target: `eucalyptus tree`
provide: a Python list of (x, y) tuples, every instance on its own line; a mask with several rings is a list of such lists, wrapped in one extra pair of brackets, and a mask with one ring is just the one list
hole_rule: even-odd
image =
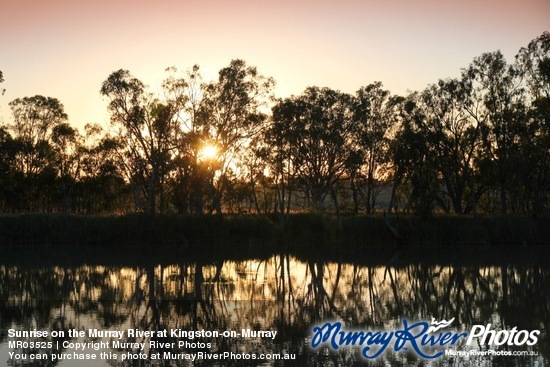
[(209, 156), (207, 160), (202, 153), (205, 149), (213, 149), (210, 153), (214, 153), (215, 143), (211, 142), (208, 124), (201, 114), (205, 84), (202, 78), (199, 66), (195, 65), (190, 69), (186, 71), (181, 75), (175, 67), (168, 68), (169, 75), (163, 82), (163, 88), (166, 94), (165, 99), (177, 107), (176, 118), (179, 132), (175, 141), (176, 150), (174, 157), (173, 171), (170, 178), (171, 194), (171, 202), (178, 212), (185, 213), (203, 214), (209, 186), (209, 182), (213, 179), (213, 167), (217, 161), (215, 156)]
[[(356, 122), (355, 126), (357, 137), (358, 149), (350, 155), (348, 161), (354, 206), (354, 212), (358, 212), (357, 192), (359, 187), (364, 186), (363, 193), (367, 214), (375, 210), (378, 183), (381, 179), (386, 162), (389, 140), (389, 133), (392, 126), (391, 101), (390, 92), (384, 89), (381, 82), (376, 82), (357, 90), (354, 102), (354, 117)], [(359, 179), (362, 175), (366, 182), (362, 186)]]
[(485, 165), (489, 170), (484, 176), (491, 177), (490, 171), (496, 172), (494, 184), (498, 187), (500, 199), (500, 210), (502, 215), (506, 215), (508, 211), (508, 195), (511, 188), (509, 177), (511, 178), (510, 155), (516, 140), (515, 130), (525, 121), (524, 111), (521, 72), (517, 67), (508, 64), (500, 51), (489, 53), (485, 53), (475, 58), (469, 66), (463, 70), (463, 77), (467, 82), (472, 84), (472, 92), (469, 113), (480, 126), (481, 135), (483, 143), (483, 153), (485, 157)]
[(96, 124), (86, 124), (83, 144), (79, 148), (80, 160), (79, 164), (81, 173), (75, 191), (79, 198), (76, 210), (85, 213), (104, 213), (123, 212), (129, 209), (128, 200), (129, 193), (128, 186), (125, 181), (124, 163), (121, 156), (118, 152), (124, 148), (121, 138), (111, 136), (103, 131), (102, 127)]
[(172, 153), (175, 149), (175, 135), (178, 130), (178, 122), (174, 117), (177, 111), (176, 105), (163, 102), (146, 91), (145, 85), (126, 70), (121, 69), (114, 72), (103, 82), (100, 93), (109, 99), (108, 108), (111, 114), (111, 122), (119, 128), (119, 134), (124, 145), (124, 160), (128, 177), (136, 189), (136, 205), (152, 215), (157, 209), (157, 195), (160, 200), (160, 210), (164, 212), (166, 203), (165, 198), (164, 186), (170, 167)]
[(16, 165), (17, 145), (8, 130), (4, 127), (0, 125), (0, 211), (8, 211), (15, 212), (18, 206), (20, 189), (19, 191), (16, 184), (18, 181), (17, 177), (20, 173), (15, 170)]
[(78, 131), (67, 123), (61, 123), (52, 128), (52, 147), (55, 153), (54, 157), (54, 161), (58, 174), (58, 179), (61, 193), (61, 209), (64, 214), (69, 210), (70, 201), (74, 187), (80, 177), (81, 169), (80, 165), (82, 156), (81, 153), (82, 139)]
[(407, 169), (406, 165), (401, 164), (402, 160), (400, 156), (402, 149), (402, 145), (400, 139), (398, 139), (399, 135), (402, 131), (404, 123), (407, 117), (405, 110), (407, 104), (407, 100), (404, 96), (394, 95), (389, 99), (386, 111), (391, 120), (391, 127), (389, 133), (389, 138), (387, 155), (388, 171), (388, 179), (391, 186), (391, 192), (387, 210), (390, 213), (398, 208), (399, 198), (398, 192), (403, 182), (405, 181)]
[(516, 56), (516, 61), (525, 78), (533, 100), (550, 99), (550, 32), (546, 31), (540, 36), (530, 42), (527, 47), (521, 48), (519, 52)]
[(297, 172), (295, 158), (298, 154), (297, 150), (300, 137), (299, 131), (300, 127), (299, 119), (301, 118), (301, 103), (294, 98), (286, 98), (288, 99), (278, 101), (272, 108), (272, 120), (267, 129), (266, 128), (261, 136), (262, 143), (257, 146), (257, 154), (260, 158), (268, 167), (276, 189), (277, 205), (277, 211), (279, 215), (279, 223), (283, 227), (290, 212), (293, 194), (295, 187)]
[[(3, 72), (0, 69), (0, 83), (4, 82)], [(2, 89), (2, 94), (1, 92), (2, 96), (5, 92), (5, 89)]]
[(336, 189), (336, 184), (346, 175), (346, 165), (351, 152), (357, 150), (357, 145), (354, 134), (353, 104), (352, 96), (328, 88), (308, 87), (302, 95), (285, 99), (277, 104), (273, 109), (274, 126), (272, 132), (277, 142), (276, 148), (281, 155), (278, 161), (280, 166), (285, 164), (286, 155), (290, 153), (291, 164), (285, 167), (293, 169), (297, 180), (303, 187), (311, 209), (323, 209), (326, 197), (330, 194), (334, 201), (335, 207), (338, 213), (339, 208)]
[(278, 200), (277, 172), (271, 168), (272, 161), (271, 160), (272, 156), (271, 151), (275, 148), (267, 139), (270, 123), (266, 128), (252, 140), (241, 161), (241, 170), (244, 174), (240, 179), (239, 192), (243, 198), (249, 202), (250, 211), (254, 211), (260, 214), (268, 214), (272, 212), (279, 212), (280, 205)]
[(397, 126), (390, 144), (390, 152), (393, 175), (393, 184), (389, 210), (393, 210), (396, 202), (398, 189), (406, 195), (407, 207), (423, 217), (432, 214), (438, 203), (442, 205), (438, 176), (435, 149), (427, 140), (423, 126), (426, 117), (424, 111), (419, 107), (420, 97), (418, 93), (413, 93), (406, 97), (398, 97), (392, 98), (392, 109)]
[(9, 103), (13, 117), (13, 124), (9, 125), (14, 135), (14, 138), (20, 141), (24, 146), (20, 160), (18, 163), (20, 170), (27, 174), (37, 173), (45, 167), (50, 162), (45, 159), (48, 152), (49, 146), (54, 128), (60, 124), (64, 123), (69, 119), (59, 99), (37, 95), (32, 97), (17, 98)]
[[(437, 84), (433, 84), (426, 88), (419, 96), (419, 106), (423, 111), (424, 118), (421, 122), (420, 127), (426, 137), (426, 143), (430, 145), (433, 150), (435, 160), (435, 167), (439, 173), (445, 186), (445, 193), (450, 198), (455, 213), (460, 214), (470, 210), (474, 210), (477, 195), (474, 190), (474, 165), (480, 142), (480, 125), (469, 115), (467, 105), (471, 91), (471, 84), (462, 80), (453, 79), (451, 80), (440, 80)], [(470, 189), (469, 195), (475, 197), (465, 201), (465, 196)]]
[(212, 174), (210, 178), (209, 192), (210, 200), (210, 212), (221, 214), (223, 196), (228, 183), (238, 174), (235, 170), (239, 168), (239, 161), (244, 151), (248, 150), (251, 140), (265, 128), (267, 121), (267, 110), (274, 84), (274, 80), (259, 73), (255, 67), (249, 66), (242, 60), (232, 60), (228, 66), (220, 70), (216, 81), (203, 85), (203, 93), (197, 115), (204, 134), (205, 144), (215, 148), (217, 154), (204, 157), (212, 163), (210, 167)]
[(528, 109), (528, 124), (532, 133), (527, 140), (529, 144), (525, 147), (529, 149), (530, 157), (524, 160), (524, 165), (531, 165), (532, 212), (533, 216), (540, 216), (548, 213), (550, 190), (550, 71), (550, 32), (544, 32), (543, 34), (530, 42), (528, 46), (521, 49), (516, 57), (516, 62), (523, 75), (529, 92)]
[(55, 190), (55, 183), (58, 173), (58, 168), (55, 164), (56, 154), (52, 144), (52, 136), (57, 127), (66, 123), (68, 117), (61, 102), (55, 98), (38, 95), (31, 97), (17, 98), (9, 103), (13, 117), (13, 123), (7, 126), (12, 131), (17, 153), (14, 161), (20, 193), (21, 203), (20, 210), (53, 210), (53, 204), (52, 197)]

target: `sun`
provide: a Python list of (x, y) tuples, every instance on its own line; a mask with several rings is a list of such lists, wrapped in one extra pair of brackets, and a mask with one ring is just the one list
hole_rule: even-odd
[(213, 160), (218, 158), (218, 149), (215, 145), (211, 144), (205, 144), (199, 152), (199, 155), (202, 159), (207, 160)]

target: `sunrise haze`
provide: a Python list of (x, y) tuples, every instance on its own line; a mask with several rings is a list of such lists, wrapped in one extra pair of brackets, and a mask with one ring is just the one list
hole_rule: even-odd
[(231, 59), (240, 58), (277, 82), (275, 93), (279, 98), (301, 93), (308, 85), (325, 86), (351, 93), (363, 86), (379, 80), (393, 93), (404, 94), (409, 90), (419, 90), (441, 78), (458, 77), (461, 69), (482, 53), (500, 49), (510, 63), (519, 49), (550, 28), (550, 3), (546, 0), (434, 1), (300, 1), (171, 1), (70, 1), (4, 0), (0, 6), (0, 67), (5, 80), (0, 89), (7, 89), (0, 99), (0, 115), (6, 124), (11, 118), (8, 102), (16, 98), (38, 94), (58, 98), (64, 105), (71, 123), (80, 127), (89, 122), (108, 123), (106, 103), (99, 94), (100, 85), (112, 71), (124, 68), (155, 89), (165, 76), (165, 68), (171, 65), (183, 70), (199, 64), (205, 80), (215, 79), (218, 70), (227, 65)]

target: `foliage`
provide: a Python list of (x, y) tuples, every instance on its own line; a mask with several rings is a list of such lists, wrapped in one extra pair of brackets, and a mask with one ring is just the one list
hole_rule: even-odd
[(485, 53), (473, 59), (457, 79), (443, 79), (405, 96), (392, 95), (380, 81), (365, 85), (353, 95), (328, 88), (309, 87), (300, 95), (275, 100), (272, 95), (275, 81), (241, 59), (232, 60), (213, 81), (204, 82), (197, 65), (182, 73), (172, 66), (159, 92), (154, 93), (128, 70), (120, 69), (110, 74), (101, 85), (100, 94), (107, 99), (112, 124), (108, 132), (90, 123), (81, 132), (70, 123), (62, 103), (56, 98), (39, 95), (14, 99), (9, 104), (13, 119), (0, 127), (0, 212), (120, 213), (134, 212), (200, 215), (244, 213), (275, 215), (280, 226), (295, 226), (288, 220), (294, 212), (335, 213), (338, 230), (342, 230), (346, 214), (375, 214), (381, 210), (410, 212), (425, 217), (441, 212), (475, 216), (491, 214), (545, 217), (550, 213), (550, 33), (545, 32), (519, 51), (513, 63), (509, 63), (499, 51)]
[[(293, 170), (292, 176), (303, 189), (310, 207), (315, 210), (322, 210), (327, 196), (334, 193), (336, 183), (344, 176), (347, 161), (351, 151), (355, 151), (356, 141), (353, 137), (354, 129), (354, 122), (352, 118), (352, 103), (351, 96), (331, 89), (310, 87), (300, 96), (287, 99), (278, 103), (273, 109), (273, 115), (274, 123), (268, 134), (279, 146), (290, 148), (287, 153), (283, 147), (278, 154), (289, 155), (289, 165)], [(279, 163), (278, 167), (272, 167), (281, 169), (283, 156), (273, 160)], [(278, 176), (283, 177), (284, 173), (279, 171)], [(335, 206), (338, 211), (338, 204), (335, 200)]]

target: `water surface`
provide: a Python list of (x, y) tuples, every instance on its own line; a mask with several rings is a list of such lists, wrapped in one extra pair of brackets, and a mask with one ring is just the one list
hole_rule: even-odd
[[(482, 249), (468, 250), (481, 255), (476, 259), (469, 254), (470, 261), (457, 261), (448, 258), (448, 249), (438, 262), (436, 253), (429, 259), (406, 253), (385, 254), (369, 259), (278, 254), (238, 259), (211, 259), (184, 255), (156, 263), (149, 260), (103, 264), (79, 262), (51, 261), (46, 265), (24, 261), (5, 261), (0, 267), (0, 365), (17, 366), (358, 366), (545, 366), (550, 356), (550, 345), (547, 333), (550, 317), (550, 268), (542, 261), (516, 261), (512, 258), (491, 262), (491, 254)], [(153, 362), (112, 360), (50, 361), (10, 360), (8, 353), (19, 350), (8, 346), (7, 329), (26, 330), (128, 330), (226, 330), (239, 332), (243, 329), (277, 331), (276, 338), (202, 338), (188, 339), (169, 336), (162, 341), (210, 343), (210, 349), (220, 352), (283, 353), (296, 356), (294, 360), (228, 361), (192, 361), (178, 360)], [(357, 348), (348, 348), (335, 352), (328, 348), (309, 349), (312, 326), (328, 320), (340, 320), (352, 329), (389, 330), (401, 327), (403, 318), (410, 320), (455, 319), (452, 330), (469, 331), (472, 325), (491, 323), (496, 329), (542, 330), (536, 346), (517, 348), (505, 345), (497, 349), (534, 351), (538, 356), (522, 357), (444, 357), (434, 360), (424, 360), (409, 352), (385, 352), (377, 359), (368, 361), (361, 357)], [(146, 342), (145, 355), (170, 351), (180, 353), (182, 348), (149, 348), (150, 337), (125, 337), (120, 342)], [(108, 337), (68, 337), (66, 332), (64, 338), (27, 338), (29, 340), (84, 342), (113, 341)], [(71, 353), (71, 349), (37, 348), (40, 353)], [(108, 353), (120, 355), (136, 351), (131, 348), (109, 348)], [(524, 258), (527, 250), (521, 249), (515, 258)], [(483, 351), (487, 346), (472, 346)]]

